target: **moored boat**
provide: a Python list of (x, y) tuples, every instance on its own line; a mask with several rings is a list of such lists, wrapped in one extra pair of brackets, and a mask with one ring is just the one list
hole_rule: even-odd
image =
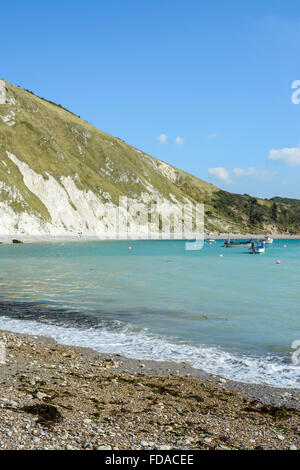
[(265, 248), (263, 240), (258, 242), (252, 242), (251, 244), (251, 248), (249, 250), (249, 254), (260, 254), (265, 253)]
[(263, 240), (264, 244), (273, 244), (273, 238), (269, 237), (271, 236), (266, 236)]

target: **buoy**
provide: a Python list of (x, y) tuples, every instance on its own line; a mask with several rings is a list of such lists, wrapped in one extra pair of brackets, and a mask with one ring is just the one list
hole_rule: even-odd
[(283, 248), (287, 248), (287, 245), (284, 245)]
[(281, 262), (282, 261), (278, 260), (277, 259), (276, 264), (281, 264)]
[(223, 258), (223, 254), (220, 254), (219, 257), (222, 258)]
[(128, 250), (132, 250), (132, 247), (130, 246), (128, 246)]

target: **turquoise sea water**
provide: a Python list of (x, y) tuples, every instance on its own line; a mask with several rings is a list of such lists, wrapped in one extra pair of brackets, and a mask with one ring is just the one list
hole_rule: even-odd
[(196, 367), (239, 380), (298, 387), (300, 383), (300, 366), (291, 362), (292, 342), (300, 339), (300, 242), (278, 240), (261, 255), (249, 255), (244, 246), (225, 249), (221, 240), (212, 245), (206, 244), (201, 251), (185, 251), (185, 241), (82, 242), (78, 243), (5, 245), (0, 246), (0, 328), (29, 333), (51, 335), (62, 343), (89, 346), (102, 352), (120, 353), (130, 357), (179, 360), (191, 362)]

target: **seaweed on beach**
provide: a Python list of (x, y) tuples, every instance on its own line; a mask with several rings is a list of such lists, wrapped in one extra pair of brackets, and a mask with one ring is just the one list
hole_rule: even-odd
[(261, 414), (281, 419), (283, 418), (287, 419), (291, 417), (291, 413), (293, 413), (297, 412), (297, 410), (283, 406), (268, 405), (261, 403), (257, 401), (253, 401), (248, 406), (244, 408), (244, 411), (249, 412), (261, 413)]
[(27, 413), (38, 416), (38, 423), (50, 426), (63, 421), (63, 416), (54, 405), (44, 404), (37, 404), (30, 406), (24, 406), (21, 410)]

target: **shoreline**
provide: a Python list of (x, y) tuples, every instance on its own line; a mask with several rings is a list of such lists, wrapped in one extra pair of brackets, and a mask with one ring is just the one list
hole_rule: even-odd
[(180, 449), (207, 449), (224, 450), (247, 449), (299, 449), (299, 437), (295, 430), (299, 422), (300, 390), (278, 389), (268, 386), (252, 385), (234, 382), (191, 368), (189, 364), (130, 359), (118, 355), (102, 354), (90, 349), (60, 345), (51, 338), (13, 333), (1, 330), (0, 339), (7, 346), (7, 360), (5, 365), (0, 365), (0, 404), (2, 416), (0, 427), (1, 447), (7, 449), (104, 449), (157, 449), (161, 450)]
[[(170, 238), (161, 239), (156, 237), (151, 239), (147, 238), (127, 238), (129, 239), (121, 238), (111, 238), (106, 235), (91, 234), (79, 236), (76, 234), (52, 235), (33, 235), (17, 234), (1, 235), (0, 233), (0, 244), (12, 244), (12, 240), (15, 239), (20, 240), (23, 244), (48, 243), (63, 243), (86, 242), (112, 242), (129, 241), (133, 242), (138, 241), (162, 241), (175, 240)], [(266, 234), (230, 234), (231, 239), (241, 240), (258, 239), (264, 238)], [(275, 240), (300, 240), (300, 235), (275, 234), (271, 234), (271, 237)], [(209, 235), (205, 235), (204, 239), (211, 238), (217, 240), (228, 240), (228, 233), (223, 233), (219, 234), (211, 233)]]
[(170, 360), (139, 359), (135, 358), (130, 358), (117, 353), (108, 353), (100, 352), (92, 348), (63, 344), (58, 342), (52, 337), (45, 335), (38, 335), (23, 333), (18, 333), (8, 330), (0, 330), (0, 342), (1, 340), (1, 333), (6, 333), (37, 342), (37, 344), (48, 345), (54, 344), (63, 348), (69, 349), (83, 353), (88, 357), (99, 357), (101, 360), (109, 358), (109, 360), (119, 362), (119, 366), (115, 368), (118, 373), (126, 372), (133, 374), (140, 372), (140, 363), (144, 365), (143, 370), (143, 374), (169, 375), (177, 377), (192, 377), (201, 379), (204, 381), (219, 384), (229, 389), (243, 392), (247, 394), (251, 399), (260, 400), (267, 404), (273, 404), (277, 406), (295, 407), (300, 410), (300, 388), (276, 387), (271, 385), (265, 384), (245, 382), (229, 379), (220, 375), (209, 372), (199, 368), (194, 368), (189, 362), (178, 362)]

